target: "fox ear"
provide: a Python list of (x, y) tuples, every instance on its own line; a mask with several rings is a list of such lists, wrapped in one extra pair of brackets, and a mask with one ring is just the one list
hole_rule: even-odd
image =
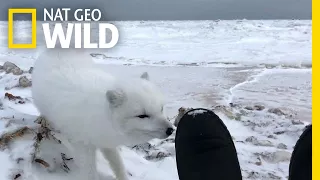
[(145, 72), (139, 77), (146, 80), (149, 80), (149, 74), (146, 72)]
[(110, 104), (110, 106), (114, 107), (118, 107), (122, 105), (125, 102), (126, 98), (126, 94), (122, 91), (124, 90), (120, 90), (119, 89), (115, 90), (109, 90), (106, 92), (106, 96), (108, 101)]

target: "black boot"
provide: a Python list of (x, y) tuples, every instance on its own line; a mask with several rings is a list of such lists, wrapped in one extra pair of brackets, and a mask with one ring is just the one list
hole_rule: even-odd
[(231, 136), (227, 128), (219, 117), (212, 111), (205, 109), (194, 109), (187, 112), (181, 119), (177, 127), (175, 147), (176, 149), (176, 158), (178, 174), (180, 180), (241, 180), (242, 178), (241, 172), (236, 150)]
[(312, 180), (312, 125), (308, 125), (300, 137), (295, 146), (292, 155), (290, 162), (289, 171), (289, 180)]

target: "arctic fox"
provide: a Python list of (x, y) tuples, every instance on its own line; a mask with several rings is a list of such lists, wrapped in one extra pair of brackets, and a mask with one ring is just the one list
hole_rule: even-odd
[(173, 128), (172, 124), (167, 120), (163, 113), (163, 109), (164, 101), (161, 93), (154, 84), (149, 81), (148, 73), (144, 73), (139, 77), (124, 78), (113, 76), (104, 71), (91, 59), (90, 55), (80, 50), (62, 49), (50, 49), (38, 58), (35, 63), (32, 75), (32, 94), (34, 104), (40, 113), (49, 123), (53, 128), (59, 130), (64, 137), (68, 140), (76, 156), (75, 160), (81, 169), (79, 177), (89, 180), (95, 180), (99, 179), (98, 173), (96, 169), (95, 153), (98, 148), (108, 160), (115, 175), (118, 180), (127, 180), (128, 178), (123, 162), (116, 148), (121, 145), (134, 145), (146, 142), (154, 138), (165, 138), (172, 134)]

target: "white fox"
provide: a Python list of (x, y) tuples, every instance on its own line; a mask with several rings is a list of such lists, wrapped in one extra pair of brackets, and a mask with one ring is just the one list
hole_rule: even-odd
[(76, 49), (50, 49), (40, 56), (35, 63), (32, 75), (32, 93), (34, 104), (40, 113), (49, 123), (54, 129), (58, 129), (61, 133), (70, 143), (76, 155), (75, 160), (81, 169), (79, 177), (90, 180), (98, 180), (99, 176), (96, 168), (95, 153), (99, 148), (109, 162), (112, 169), (118, 180), (127, 180), (128, 178), (123, 162), (116, 148), (121, 145), (134, 145), (146, 142), (154, 138), (165, 138), (172, 134), (173, 128), (172, 124), (167, 120), (163, 113), (163, 107), (164, 103), (162, 94), (155, 85), (150, 82), (148, 74), (144, 73), (139, 77), (122, 78), (113, 76), (100, 69), (97, 64), (94, 63), (89, 54)]

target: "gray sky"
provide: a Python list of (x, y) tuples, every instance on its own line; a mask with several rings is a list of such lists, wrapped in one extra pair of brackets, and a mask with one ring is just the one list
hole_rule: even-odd
[[(61, 7), (80, 8), (98, 8), (104, 12), (102, 12), (103, 20), (197, 20), (232, 19), (311, 19), (311, 0), (0, 0), (0, 16), (1, 20), (7, 20), (7, 9), (11, 7), (36, 7), (38, 12), (37, 17), (39, 20), (43, 20), (43, 8)], [(16, 16), (19, 18), (23, 16)], [(29, 18), (31, 16), (25, 16)]]

